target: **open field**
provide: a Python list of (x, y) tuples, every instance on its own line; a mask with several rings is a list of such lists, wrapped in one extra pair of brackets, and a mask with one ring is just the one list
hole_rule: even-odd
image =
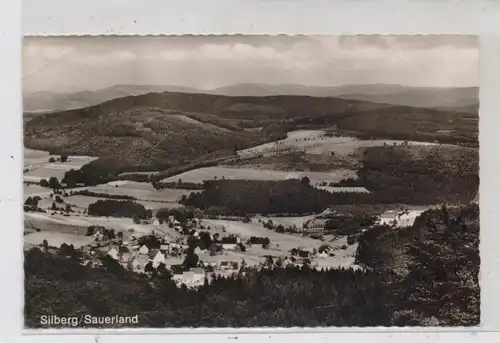
[[(57, 162), (49, 163), (49, 159), (51, 156), (48, 151), (34, 150), (26, 148), (24, 150), (24, 169), (29, 171), (24, 173), (24, 181), (38, 182), (43, 178), (48, 179), (51, 177), (55, 177), (61, 180), (64, 176), (65, 173), (71, 169), (79, 169), (84, 165), (98, 159), (98, 157), (84, 156), (68, 156), (68, 160), (65, 162)], [(59, 157), (54, 154), (54, 158)]]
[(213, 229), (220, 231), (223, 226), (227, 234), (232, 234), (248, 238), (252, 236), (263, 237), (268, 237), (271, 242), (269, 251), (275, 249), (287, 251), (293, 248), (299, 247), (312, 249), (317, 248), (323, 243), (322, 241), (303, 236), (278, 233), (263, 227), (262, 224), (257, 223), (255, 220), (249, 223), (244, 223), (235, 221), (221, 220), (203, 219), (201, 223), (205, 226), (209, 226)]
[(75, 215), (67, 216), (56, 214), (52, 215), (47, 213), (36, 213), (26, 212), (24, 218), (24, 226), (27, 228), (36, 228), (44, 231), (48, 231), (80, 235), (85, 235), (86, 231), (89, 226), (96, 225), (103, 226), (123, 232), (125, 238), (132, 235), (139, 236), (149, 234), (153, 231), (161, 232), (170, 237), (178, 237), (179, 235), (173, 230), (164, 225), (142, 224), (136, 224), (129, 218), (101, 217), (81, 216)]
[(24, 236), (24, 240), (25, 244), (32, 245), (40, 245), (46, 239), (49, 245), (49, 246), (60, 247), (64, 243), (71, 245), (71, 244), (76, 248), (90, 244), (93, 240), (93, 238), (80, 235), (56, 232), (44, 231), (27, 234)]
[[(354, 153), (359, 149), (368, 147), (398, 144), (405, 142), (401, 140), (384, 140), (380, 139), (370, 140), (361, 140), (354, 137), (329, 137), (325, 136), (326, 131), (322, 130), (298, 130), (287, 133), (287, 138), (274, 142), (264, 144), (247, 149), (241, 150), (237, 153), (241, 156), (245, 156), (261, 154), (271, 154), (279, 151), (283, 152), (291, 150), (305, 152), (309, 154), (317, 154), (334, 153), (338, 155), (348, 155)], [(412, 145), (436, 145), (436, 143), (424, 142), (419, 142), (409, 141), (408, 143)]]
[[(88, 196), (78, 195), (72, 195), (74, 196), (64, 197), (64, 204), (69, 204), (75, 206), (81, 210), (88, 209), (89, 205), (98, 201), (99, 200), (110, 200), (106, 198)], [(184, 207), (181, 204), (174, 202), (143, 201), (133, 201), (140, 204), (141, 204), (147, 209), (154, 211), (163, 208), (175, 208)], [(44, 198), (39, 203), (39, 208), (49, 209), (52, 204), (53, 200), (50, 198)]]
[(300, 229), (301, 227), (302, 229), (303, 224), (315, 218), (318, 215), (307, 215), (309, 216), (291, 217), (270, 217), (256, 216), (255, 220), (259, 220), (259, 219), (264, 222), (266, 222), (270, 220), (276, 225), (283, 225), (284, 227), (288, 227), (295, 226)]
[(347, 169), (341, 169), (330, 172), (289, 172), (248, 168), (211, 167), (207, 167), (189, 171), (164, 179), (163, 182), (175, 182), (180, 179), (185, 182), (201, 183), (206, 180), (222, 179), (261, 180), (275, 180), (298, 179), (307, 176), (310, 180), (312, 184), (323, 181), (330, 182), (337, 182), (343, 179), (350, 178), (356, 178), (355, 172)]
[(100, 193), (104, 193), (112, 195), (125, 195), (132, 196), (142, 201), (146, 201), (167, 202), (174, 203), (178, 202), (183, 195), (189, 196), (193, 191), (177, 189), (167, 189), (157, 190), (149, 183), (142, 183), (130, 181), (121, 181), (112, 183), (99, 185), (85, 188), (92, 192)]
[(30, 196), (41, 195), (39, 194), (43, 195), (47, 193), (50, 194), (51, 190), (47, 188), (42, 187), (34, 184), (24, 184), (24, 193), (25, 197)]

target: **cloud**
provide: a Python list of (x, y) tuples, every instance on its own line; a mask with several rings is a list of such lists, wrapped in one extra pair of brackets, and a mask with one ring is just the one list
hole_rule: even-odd
[(331, 86), (349, 83), (393, 83), (429, 86), (465, 86), (478, 84), (478, 56), (477, 37), (452, 35), (416, 36), (371, 36), (367, 35), (351, 36), (178, 36), (140, 37), (136, 36), (96, 37), (29, 37), (24, 40), (23, 63), (24, 86), (26, 90), (68, 90), (95, 89), (123, 83), (180, 85), (194, 87), (214, 87), (243, 82), (286, 83)]

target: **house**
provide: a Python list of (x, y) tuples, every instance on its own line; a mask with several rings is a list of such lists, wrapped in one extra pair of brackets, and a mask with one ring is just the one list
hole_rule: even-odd
[(165, 264), (165, 256), (161, 251), (157, 250), (152, 250), (150, 253), (150, 258), (152, 253), (154, 252), (154, 256), (151, 259), (154, 268), (157, 268), (161, 263)]
[(183, 284), (184, 284), (188, 287), (194, 287), (198, 286), (203, 285), (205, 279), (205, 275), (192, 272), (193, 271), (187, 271), (189, 272), (184, 272), (181, 274), (174, 274), (172, 278), (178, 285)]
[(308, 258), (310, 254), (310, 252), (306, 250), (299, 250), (298, 252), (298, 256), (302, 258)]
[(143, 245), (139, 250), (139, 254), (147, 255), (149, 252), (149, 248), (147, 246)]
[(324, 228), (326, 224), (326, 220), (324, 219), (318, 219), (316, 218), (311, 220), (306, 223), (306, 228), (309, 229), (324, 229)]
[(152, 222), (152, 225), (160, 225), (160, 224), (159, 220), (155, 218)]
[(122, 262), (126, 262), (130, 261), (133, 255), (130, 253), (122, 253), (120, 256), (120, 261)]
[(160, 251), (165, 252), (170, 252), (170, 244), (164, 244), (160, 245)]
[(97, 249), (99, 252), (106, 253), (109, 251), (109, 247), (106, 245), (98, 247), (98, 249)]
[(132, 271), (137, 272), (144, 272), (144, 268), (145, 266), (149, 261), (147, 256), (145, 255), (136, 255), (132, 260), (130, 264)]
[(220, 265), (220, 269), (223, 270), (237, 270), (239, 265), (239, 263), (235, 261), (221, 261)]
[(87, 245), (88, 246), (84, 246), (81, 248), (82, 252), (87, 253), (89, 253), (91, 250), (92, 249), (91, 246)]
[(190, 272), (193, 272), (195, 274), (203, 274), (203, 275), (205, 274), (205, 270), (203, 268), (199, 267), (194, 267), (196, 268), (192, 268), (191, 267)]
[(119, 254), (118, 250), (114, 247), (113, 247), (108, 251), (107, 255), (111, 257), (116, 260), (120, 259), (119, 258)]
[(237, 244), (229, 244), (223, 243), (222, 246), (224, 250), (228, 250), (233, 251), (237, 249)]
[(202, 251), (200, 247), (198, 246), (194, 249), (194, 253), (196, 254), (200, 254)]

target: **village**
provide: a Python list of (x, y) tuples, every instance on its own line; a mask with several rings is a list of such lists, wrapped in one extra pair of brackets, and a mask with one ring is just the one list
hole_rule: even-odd
[[(280, 250), (275, 248), (268, 238), (262, 237), (238, 237), (232, 234), (222, 236), (218, 233), (213, 234), (202, 225), (202, 219), (193, 219), (183, 224), (172, 216), (163, 224), (178, 233), (188, 232), (188, 235), (181, 236), (174, 240), (169, 240), (168, 236), (158, 230), (146, 235), (136, 236), (132, 233), (112, 230), (102, 226), (90, 226), (87, 230), (87, 235), (93, 239), (90, 244), (82, 246), (78, 249), (83, 255), (83, 264), (94, 266), (102, 265), (102, 259), (108, 257), (113, 259), (126, 269), (138, 273), (151, 273), (157, 270), (168, 269), (172, 274), (172, 278), (179, 286), (183, 284), (189, 287), (195, 287), (203, 284), (206, 278), (209, 282), (215, 275), (225, 277), (241, 271), (248, 267), (270, 268), (274, 265), (284, 267), (288, 266), (325, 268), (325, 264), (312, 262), (317, 261), (332, 259), (336, 256), (334, 250), (347, 251), (347, 245), (334, 247), (328, 244), (318, 244), (318, 248), (310, 248), (296, 247), (289, 250), (287, 255)], [(153, 219), (152, 224), (158, 225), (158, 219)], [(40, 246), (49, 245), (46, 241)], [(70, 246), (64, 243), (65, 248)]]

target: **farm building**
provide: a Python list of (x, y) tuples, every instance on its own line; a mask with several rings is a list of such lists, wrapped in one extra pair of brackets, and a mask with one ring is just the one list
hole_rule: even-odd
[(147, 255), (149, 252), (149, 248), (147, 246), (143, 245), (139, 250), (139, 254)]

